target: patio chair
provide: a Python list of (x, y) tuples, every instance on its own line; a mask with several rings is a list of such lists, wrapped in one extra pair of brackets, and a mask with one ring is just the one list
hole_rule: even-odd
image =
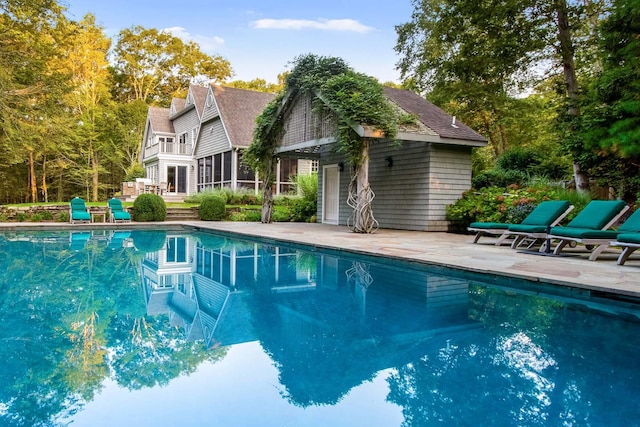
[(637, 233), (624, 233), (618, 234), (615, 241), (610, 242), (610, 246), (618, 246), (622, 248), (622, 251), (617, 260), (617, 265), (623, 265), (627, 260), (631, 254), (640, 248), (640, 233), (636, 232)]
[(78, 197), (74, 197), (70, 202), (69, 219), (72, 225), (76, 222), (91, 222), (91, 216), (89, 212), (83, 199)]
[[(551, 201), (543, 201), (519, 224), (523, 229), (532, 232), (540, 230), (545, 231), (550, 227), (558, 224), (574, 208), (568, 201), (560, 200), (555, 200)], [(494, 244), (498, 246), (502, 244), (507, 238), (517, 236), (509, 231), (510, 227), (516, 224), (492, 222), (473, 222), (467, 229), (476, 233), (473, 243), (477, 243), (480, 237), (487, 235), (498, 236), (498, 240)]]
[(131, 222), (131, 217), (130, 213), (126, 211), (123, 207), (122, 203), (119, 199), (113, 198), (108, 201), (109, 213), (110, 222), (114, 223), (117, 222)]
[(595, 260), (609, 245), (610, 241), (615, 239), (620, 233), (640, 231), (640, 210), (630, 217), (616, 230), (609, 229), (625, 214), (629, 207), (622, 200), (612, 201), (595, 200), (590, 202), (574, 219), (565, 226), (557, 226), (550, 229), (548, 237), (549, 241), (558, 241), (553, 251), (556, 256), (569, 244), (574, 245), (580, 243), (592, 251), (589, 260)]

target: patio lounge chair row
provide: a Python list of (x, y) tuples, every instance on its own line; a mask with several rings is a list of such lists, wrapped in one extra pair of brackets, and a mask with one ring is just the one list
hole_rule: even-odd
[[(91, 222), (91, 215), (83, 199), (79, 197), (74, 197), (70, 202), (69, 220), (73, 224), (77, 222)], [(113, 198), (109, 200), (107, 205), (110, 222), (131, 222), (131, 214), (125, 210), (120, 199)]]
[(576, 217), (565, 226), (557, 225), (574, 208), (566, 201), (548, 201), (542, 202), (519, 224), (509, 224), (474, 222), (467, 229), (476, 233), (474, 244), (484, 235), (490, 235), (499, 236), (495, 245), (499, 245), (509, 238), (513, 238), (512, 248), (517, 248), (525, 242), (529, 242), (529, 247), (540, 244), (540, 251), (551, 252), (550, 244), (557, 241), (552, 253), (558, 256), (567, 245), (573, 246), (581, 244), (591, 251), (589, 260), (595, 260), (607, 248), (611, 246), (618, 246), (624, 248), (618, 260), (619, 265), (623, 265), (631, 253), (640, 247), (640, 210), (636, 211), (619, 226), (615, 229), (611, 229), (630, 208), (622, 201), (614, 201), (594, 200), (589, 203)]

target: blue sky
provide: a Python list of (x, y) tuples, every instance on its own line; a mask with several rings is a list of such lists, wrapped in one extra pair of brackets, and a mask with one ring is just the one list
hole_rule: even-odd
[(343, 58), (357, 71), (376, 77), (382, 82), (399, 80), (399, 73), (395, 68), (398, 58), (393, 49), (397, 39), (394, 26), (410, 21), (412, 9), (411, 0), (386, 1), (344, 0), (269, 1), (247, 0), (221, 1), (207, 0), (64, 0), (68, 6), (69, 17), (79, 20), (88, 12), (95, 14), (97, 23), (103, 27), (107, 35), (113, 37), (123, 28), (139, 25), (147, 28), (168, 29), (182, 38), (196, 41), (206, 53), (221, 55), (230, 61), (235, 73), (233, 80), (250, 80), (261, 77), (269, 82), (276, 82), (278, 73), (285, 71), (289, 62), (298, 55), (309, 53)]

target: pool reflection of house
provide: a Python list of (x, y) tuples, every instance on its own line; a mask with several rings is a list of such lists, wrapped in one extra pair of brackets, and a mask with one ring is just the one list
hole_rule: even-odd
[(441, 275), (416, 272), (408, 277), (396, 268), (340, 259), (334, 256), (305, 252), (296, 249), (250, 242), (232, 243), (227, 238), (211, 235), (189, 236), (168, 234), (166, 243), (160, 251), (147, 253), (142, 263), (142, 271), (148, 315), (168, 314), (173, 325), (184, 328), (187, 339), (203, 339), (207, 345), (217, 344), (226, 345), (259, 339), (252, 331), (256, 301), (268, 301), (279, 316), (287, 317), (286, 326), (307, 322), (318, 325), (318, 319), (329, 328), (342, 327), (345, 319), (339, 320), (346, 313), (359, 323), (366, 322), (369, 335), (397, 339), (432, 335), (437, 331), (468, 327), (468, 285), (466, 281)]
[[(310, 267), (296, 268), (300, 252), (277, 247), (265, 248), (256, 243), (244, 243), (240, 245), (227, 245), (227, 239), (208, 236), (200, 239), (192, 236), (174, 236), (168, 234), (166, 244), (160, 251), (146, 253), (142, 265), (142, 274), (148, 315), (168, 314), (172, 325), (184, 328), (187, 339), (197, 340), (202, 338), (208, 346), (214, 344), (212, 340), (223, 311), (229, 311), (229, 316), (237, 319), (231, 323), (246, 321), (249, 308), (245, 306), (243, 293), (255, 289), (257, 281), (270, 292), (298, 292), (315, 288), (315, 263)], [(245, 324), (235, 329), (233, 342), (253, 341), (255, 337), (240, 333), (247, 329)], [(224, 309), (229, 302), (234, 306), (231, 310)]]

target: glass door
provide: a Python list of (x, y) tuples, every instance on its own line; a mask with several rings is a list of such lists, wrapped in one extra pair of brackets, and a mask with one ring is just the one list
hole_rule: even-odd
[(187, 166), (167, 166), (167, 177), (168, 187), (167, 191), (170, 193), (187, 193)]

